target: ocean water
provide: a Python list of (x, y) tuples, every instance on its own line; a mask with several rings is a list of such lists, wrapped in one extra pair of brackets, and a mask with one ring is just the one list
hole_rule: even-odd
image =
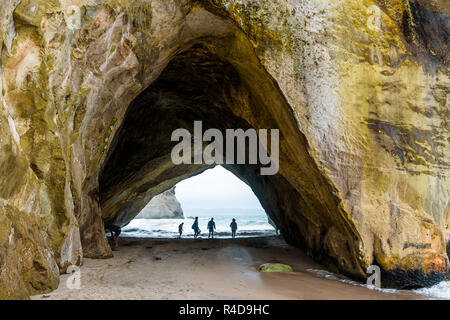
[(414, 290), (416, 293), (434, 298), (450, 300), (450, 281), (443, 281), (429, 288), (425, 288), (419, 289)]
[(200, 237), (208, 237), (207, 225), (212, 216), (216, 224), (215, 237), (220, 238), (231, 238), (231, 232), (230, 225), (232, 218), (235, 218), (238, 226), (237, 237), (251, 237), (270, 236), (275, 235), (275, 230), (268, 222), (266, 212), (256, 209), (216, 209), (212, 210), (204, 209), (197, 209), (185, 210), (184, 219), (134, 219), (126, 226), (122, 228), (121, 236), (126, 237), (151, 238), (174, 238), (178, 237), (178, 227), (180, 223), (184, 222), (183, 237), (188, 238), (193, 238), (193, 230), (191, 227), (194, 221), (195, 216), (199, 216), (199, 227), (201, 231)]
[(365, 287), (371, 290), (376, 290), (381, 291), (387, 293), (396, 293), (402, 291), (395, 289), (379, 288), (375, 286), (371, 285), (367, 285), (353, 280), (351, 280), (346, 277), (342, 275), (333, 273), (325, 270), (317, 269), (307, 269), (307, 271), (312, 273), (318, 276), (318, 277), (322, 277), (328, 279), (342, 282), (348, 284), (352, 285)]
[(307, 269), (307, 271), (312, 273), (320, 277), (341, 282), (352, 285), (365, 287), (372, 290), (377, 290), (382, 292), (389, 293), (408, 292), (408, 291), (416, 293), (430, 299), (440, 299), (450, 300), (450, 281), (443, 281), (431, 287), (411, 290), (399, 290), (395, 289), (379, 288), (375, 286), (362, 283), (351, 280), (342, 275), (336, 274), (330, 272), (325, 270), (315, 269)]

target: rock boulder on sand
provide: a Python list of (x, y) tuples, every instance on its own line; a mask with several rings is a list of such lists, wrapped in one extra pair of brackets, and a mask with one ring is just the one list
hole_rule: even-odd
[(291, 266), (283, 264), (277, 263), (267, 263), (260, 266), (259, 269), (260, 272), (293, 272), (293, 270)]
[(175, 186), (169, 190), (164, 192), (161, 194), (154, 197), (139, 214), (136, 219), (183, 219), (183, 211), (180, 203), (177, 199), (175, 193)]

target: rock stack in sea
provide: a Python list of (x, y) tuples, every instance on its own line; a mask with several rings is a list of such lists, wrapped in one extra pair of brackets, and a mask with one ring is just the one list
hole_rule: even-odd
[(180, 203), (176, 197), (175, 192), (175, 187), (174, 187), (152, 198), (150, 202), (145, 206), (136, 218), (137, 219), (174, 219), (183, 218), (183, 211)]

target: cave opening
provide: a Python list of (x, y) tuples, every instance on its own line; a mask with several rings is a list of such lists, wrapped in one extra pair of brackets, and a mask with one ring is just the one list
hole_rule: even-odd
[[(227, 129), (279, 129), (279, 171), (273, 175), (260, 175), (261, 164), (222, 164), (226, 168), (249, 186), (260, 202), (271, 221), (278, 227), (286, 242), (304, 250), (310, 256), (337, 271), (360, 278), (364, 275), (358, 256), (359, 238), (352, 225), (343, 213), (333, 188), (318, 169), (309, 152), (307, 140), (301, 133), (293, 112), (275, 81), (260, 64), (249, 41), (233, 35), (221, 38), (203, 37), (178, 50), (156, 80), (131, 103), (120, 128), (114, 137), (99, 178), (99, 201), (103, 222), (124, 226), (134, 219), (153, 197), (171, 188), (182, 180), (201, 173), (215, 164), (183, 164), (175, 165), (171, 159), (171, 151), (177, 142), (171, 141), (172, 132), (182, 127), (193, 133), (195, 121), (201, 120), (204, 130), (215, 128), (224, 133)], [(82, 243), (89, 243), (89, 239), (83, 238), (83, 226), (81, 226)]]
[[(206, 164), (175, 165), (170, 157), (175, 142), (171, 141), (171, 133), (178, 128), (185, 128), (192, 132), (195, 121), (202, 121), (203, 129), (214, 128), (223, 132), (231, 128), (246, 130), (253, 127), (242, 116), (236, 115), (229, 107), (234, 95), (242, 84), (242, 80), (234, 67), (209, 50), (203, 43), (193, 45), (187, 50), (177, 55), (168, 65), (156, 81), (133, 102), (128, 111), (121, 130), (113, 142), (113, 147), (100, 178), (100, 196), (103, 218), (106, 222), (122, 226), (126, 225), (136, 217), (154, 197), (170, 189), (181, 181), (195, 175), (200, 175), (215, 166)], [(230, 171), (245, 183), (251, 186), (257, 197), (263, 195), (265, 186), (272, 178), (268, 176), (260, 176), (260, 165), (233, 165), (223, 164), (223, 168)], [(246, 146), (246, 157), (248, 160), (248, 146)], [(265, 206), (258, 203), (262, 211)]]
[[(192, 226), (197, 216), (201, 233), (197, 236), (201, 239), (209, 237), (207, 225), (212, 217), (215, 223), (214, 239), (227, 239), (232, 238), (231, 223), (234, 218), (237, 227), (236, 238), (267, 237), (277, 235), (273, 222), (269, 220), (259, 201), (250, 188), (233, 174), (219, 165), (202, 173), (179, 182), (172, 188), (153, 198), (135, 218), (127, 225), (122, 228), (122, 232), (120, 236), (124, 238), (194, 239), (194, 232)], [(182, 223), (182, 235), (179, 234), (179, 227)]]

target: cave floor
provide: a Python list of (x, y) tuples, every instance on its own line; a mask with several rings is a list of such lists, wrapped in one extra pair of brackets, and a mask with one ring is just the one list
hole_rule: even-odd
[[(80, 273), (81, 284), (80, 289), (68, 289), (67, 282), (70, 275), (62, 275), (58, 289), (49, 294), (33, 296), (32, 299), (423, 299), (424, 297), (408, 291), (390, 293), (373, 290), (327, 278), (310, 270), (324, 270), (324, 267), (314, 262), (302, 251), (287, 244), (279, 237), (256, 238), (218, 239), (213, 240), (203, 239), (146, 239), (120, 238), (120, 246), (114, 253), (114, 259), (85, 259)], [(287, 263), (294, 269), (293, 273), (259, 273), (258, 268), (262, 263)]]

